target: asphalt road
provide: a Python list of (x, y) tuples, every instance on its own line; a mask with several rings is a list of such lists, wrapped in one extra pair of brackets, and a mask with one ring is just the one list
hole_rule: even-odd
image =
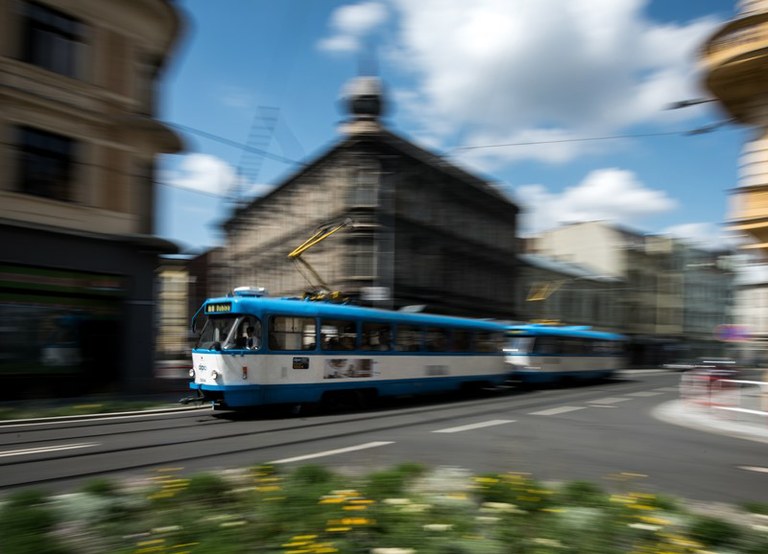
[(475, 472), (525, 472), (542, 481), (588, 479), (611, 491), (636, 490), (667, 493), (695, 500), (731, 502), (768, 501), (768, 473), (753, 470), (767, 465), (765, 444), (683, 427), (653, 418), (652, 411), (659, 404), (677, 399), (678, 374), (666, 372), (630, 373), (612, 382), (571, 388), (506, 392), (471, 400), (439, 399), (392, 403), (376, 409), (297, 417), (283, 412), (245, 416), (201, 410), (158, 415), (112, 416), (94, 420), (0, 424), (0, 493), (24, 486), (35, 486), (51, 491), (66, 491), (96, 477), (144, 478), (161, 467), (183, 468), (182, 472), (217, 471), (263, 463), (287, 465), (324, 464), (338, 471), (360, 474), (410, 461), (435, 466), (456, 466)]

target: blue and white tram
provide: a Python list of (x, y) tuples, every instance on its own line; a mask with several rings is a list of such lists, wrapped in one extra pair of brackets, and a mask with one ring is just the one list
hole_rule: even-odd
[(277, 404), (306, 404), (347, 397), (357, 398), (426, 394), (503, 384), (509, 377), (503, 354), (505, 325), (488, 321), (437, 315), (391, 311), (325, 302), (264, 296), (263, 289), (239, 287), (231, 296), (207, 299), (193, 319), (193, 331), (204, 320), (197, 343), (193, 350), (190, 388), (216, 407), (235, 409)]
[(617, 370), (623, 368), (625, 363), (624, 350), (625, 336), (614, 333), (597, 331), (587, 326), (561, 326), (534, 324), (522, 324), (507, 326), (506, 341), (504, 348), (506, 362), (510, 367), (512, 381), (530, 384), (543, 383), (550, 383), (563, 380), (583, 380), (608, 378)]

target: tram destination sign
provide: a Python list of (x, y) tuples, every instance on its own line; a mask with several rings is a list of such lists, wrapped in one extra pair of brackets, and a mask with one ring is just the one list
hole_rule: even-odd
[(206, 305), (205, 309), (205, 313), (209, 314), (230, 313), (232, 310), (232, 306), (231, 302), (220, 302), (216, 303), (210, 303)]

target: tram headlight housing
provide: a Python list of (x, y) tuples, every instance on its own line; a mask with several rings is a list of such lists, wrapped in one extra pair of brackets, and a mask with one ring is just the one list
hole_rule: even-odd
[(214, 370), (212, 371), (211, 372), (211, 378), (215, 380), (219, 377), (219, 373), (215, 370)]
[(192, 368), (188, 371), (189, 377), (194, 378), (195, 376), (195, 370)]

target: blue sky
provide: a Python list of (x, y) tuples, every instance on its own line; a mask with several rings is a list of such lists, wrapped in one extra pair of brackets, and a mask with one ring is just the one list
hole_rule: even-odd
[[(714, 30), (736, 14), (736, 0), (366, 0), (359, 2), (336, 0), (178, 0), (186, 26), (162, 80), (160, 118), (180, 127), (186, 151), (161, 157), (157, 234), (178, 242), (187, 252), (198, 252), (224, 241), (216, 225), (228, 216), (233, 195), (258, 196), (339, 139), (337, 128), (344, 116), (338, 104), (343, 85), (364, 67), (376, 66), (393, 107), (385, 120), (392, 130), (493, 182), (523, 209), (521, 236), (573, 221), (608, 219), (639, 231), (671, 234), (709, 245), (723, 244), (730, 190), (738, 185), (738, 157), (748, 130), (728, 124), (708, 134), (687, 135), (685, 131), (712, 124), (725, 118), (715, 103), (679, 110), (664, 109), (671, 102), (703, 96), (695, 51)], [(269, 152), (271, 158), (263, 158), (201, 135), (199, 131)], [(264, 115), (276, 116), (274, 125), (265, 125)]]

